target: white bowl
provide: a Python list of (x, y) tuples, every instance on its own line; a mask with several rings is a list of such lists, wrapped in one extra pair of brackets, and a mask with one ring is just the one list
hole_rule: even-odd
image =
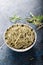
[[(23, 24), (23, 25), (28, 25), (32, 29), (32, 28), (35, 34), (35, 40), (34, 40), (34, 43), (30, 46), (28, 48), (25, 48), (25, 49), (15, 49), (16, 48), (11, 47), (6, 43), (6, 41), (5, 41), (5, 33), (4, 33), (4, 41), (8, 48), (9, 47), (12, 50), (17, 52), (24, 52), (30, 50), (35, 44), (37, 39), (37, 35), (34, 29), (30, 26), (28, 24)], [(14, 24), (15, 26), (16, 24)], [(22, 25), (22, 24), (19, 24)], [(11, 27), (11, 26), (10, 26)], [(9, 28), (8, 28), (9, 29)], [(5, 32), (6, 32), (6, 31)]]

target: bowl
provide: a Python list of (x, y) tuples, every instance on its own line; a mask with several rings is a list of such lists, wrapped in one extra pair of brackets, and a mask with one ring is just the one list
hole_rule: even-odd
[[(6, 43), (6, 41), (5, 41), (5, 33), (6, 31), (4, 32), (4, 41), (7, 47), (14, 51), (16, 51), (16, 52), (24, 52), (30, 50), (35, 44), (37, 39), (37, 35), (34, 29), (30, 26), (28, 24), (23, 24), (23, 25), (26, 25), (29, 26), (31, 29), (33, 29), (35, 35), (35, 39), (34, 42), (28, 48), (25, 48), (25, 49), (17, 49), (10, 46)], [(19, 25), (22, 25), (22, 24), (19, 24)], [(15, 23), (14, 25), (16, 25)], [(9, 27), (7, 29), (9, 29)], [(11, 26), (10, 27), (11, 27)]]

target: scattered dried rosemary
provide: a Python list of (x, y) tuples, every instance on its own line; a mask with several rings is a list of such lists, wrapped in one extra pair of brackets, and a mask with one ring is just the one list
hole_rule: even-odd
[(35, 59), (33, 57), (29, 59), (31, 60), (31, 61)]

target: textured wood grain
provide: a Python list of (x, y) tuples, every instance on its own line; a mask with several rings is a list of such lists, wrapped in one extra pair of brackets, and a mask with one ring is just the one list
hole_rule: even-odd
[[(0, 0), (0, 45), (4, 44), (3, 38), (3, 34), (7, 27), (13, 24), (9, 21), (9, 17), (14, 15), (14, 14), (18, 15), (22, 17), (28, 17), (30, 12), (31, 12), (35, 15), (39, 15), (43, 14), (43, 0)], [(38, 38), (36, 44), (30, 51), (23, 53), (19, 53), (11, 51), (6, 45), (1, 48), (0, 51), (0, 65), (43, 65), (43, 59), (42, 61), (43, 53), (43, 30), (41, 30), (37, 32), (38, 36)], [(30, 61), (31, 58), (35, 58), (34, 59)], [(35, 26), (32, 25), (33, 29)], [(21, 23), (22, 23), (22, 22), (21, 21)], [(23, 23), (24, 23), (24, 22), (23, 21)], [(40, 32), (40, 33), (39, 34), (39, 32)]]

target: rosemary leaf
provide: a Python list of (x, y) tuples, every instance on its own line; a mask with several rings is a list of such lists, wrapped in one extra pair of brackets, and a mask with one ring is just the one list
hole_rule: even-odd
[(13, 22), (20, 20), (21, 20), (21, 17), (15, 15), (12, 17), (10, 17), (10, 21)]

